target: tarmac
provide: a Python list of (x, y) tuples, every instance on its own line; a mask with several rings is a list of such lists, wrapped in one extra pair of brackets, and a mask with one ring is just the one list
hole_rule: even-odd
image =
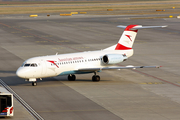
[[(180, 116), (180, 75), (179, 70), (180, 52), (180, 43), (179, 39), (180, 29), (180, 20), (176, 18), (144, 19), (132, 19), (135, 18), (152, 16), (154, 15), (122, 15), (124, 16), (118, 15), (104, 15), (100, 16), (92, 15), (83, 15), (65, 16), (53, 15), (49, 17), (43, 15), (35, 18), (31, 18), (26, 15), (16, 16), (17, 15), (11, 16), (0, 16), (0, 67), (0, 78), (7, 84), (39, 114), (45, 119), (58, 120), (56, 119), (69, 120), (142, 120), (179, 120)], [(156, 26), (169, 25), (165, 28), (143, 29), (139, 30), (133, 47), (135, 54), (126, 61), (119, 64), (123, 66), (130, 65), (139, 66), (146, 65), (144, 66), (159, 65), (163, 67), (157, 69), (153, 68), (147, 69), (125, 70), (111, 70), (103, 71), (99, 74), (101, 78), (101, 82), (92, 82), (91, 80), (92, 74), (77, 75), (77, 81), (68, 81), (66, 76), (61, 76), (50, 78), (46, 78), (41, 81), (38, 81), (37, 86), (32, 86), (31, 83), (27, 82), (22, 79), (17, 77), (15, 73), (18, 68), (26, 59), (37, 56), (51, 55), (53, 54), (60, 53), (59, 54), (98, 50), (106, 48), (117, 43), (123, 31), (124, 30), (115, 26), (121, 25), (128, 25), (130, 24), (151, 25)], [(35, 119), (14, 99), (14, 105), (15, 113), (13, 117), (5, 119), (31, 120)]]

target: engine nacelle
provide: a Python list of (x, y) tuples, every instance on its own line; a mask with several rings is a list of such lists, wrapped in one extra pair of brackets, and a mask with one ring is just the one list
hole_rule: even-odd
[(116, 64), (124, 61), (128, 58), (127, 57), (126, 55), (118, 54), (106, 54), (108, 55), (104, 55), (102, 58), (102, 62), (105, 64)]

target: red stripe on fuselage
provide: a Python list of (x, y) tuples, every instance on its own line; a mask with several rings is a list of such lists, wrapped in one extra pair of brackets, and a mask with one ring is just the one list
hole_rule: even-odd
[(55, 64), (58, 69), (59, 67), (55, 62), (57, 61), (46, 60), (49, 62), (54, 64), (54, 66)]
[(116, 50), (126, 50), (133, 49), (128, 47), (127, 47), (118, 43), (115, 49)]

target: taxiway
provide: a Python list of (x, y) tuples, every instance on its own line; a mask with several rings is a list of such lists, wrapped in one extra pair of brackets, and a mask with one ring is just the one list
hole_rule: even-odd
[[(78, 15), (67, 17), (55, 15), (50, 17), (42, 16), (35, 18), (31, 18), (21, 15), (23, 16), (15, 16), (11, 17), (1, 16), (0, 21), (0, 57), (0, 78), (7, 84), (22, 98), (38, 113), (45, 119), (49, 119), (54, 120), (58, 119), (75, 120), (124, 120), (149, 120), (153, 119), (158, 120), (178, 120), (180, 117), (180, 81), (179, 64), (180, 58), (179, 54), (180, 48), (179, 33), (180, 35), (180, 23), (179, 19), (173, 18), (149, 19), (130, 19), (138, 16), (121, 16), (117, 15), (113, 16)], [(133, 48), (135, 52), (133, 56), (120, 65), (162, 65), (163, 67), (159, 69), (118, 70), (108, 71), (104, 71), (98, 74), (102, 77), (100, 82), (92, 82), (91, 80), (92, 74), (82, 75), (77, 75), (77, 81), (68, 81), (65, 75), (53, 78), (46, 78), (42, 81), (38, 81), (38, 85), (34, 87), (29, 83), (20, 78), (17, 77), (15, 73), (18, 67), (27, 59), (36, 56), (40, 56), (56, 54), (58, 52), (59, 54), (83, 51), (89, 51), (103, 49), (117, 43), (123, 31), (123, 29), (115, 27), (118, 25), (129, 25), (129, 24), (152, 25), (168, 25), (168, 28), (162, 28), (139, 30)], [(13, 119), (32, 119), (31, 115), (27, 113), (25, 109), (15, 100), (15, 114)]]

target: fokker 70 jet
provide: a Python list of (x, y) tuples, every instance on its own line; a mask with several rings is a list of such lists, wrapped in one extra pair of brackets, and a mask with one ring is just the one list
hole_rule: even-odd
[(37, 85), (37, 79), (43, 80), (42, 79), (42, 78), (59, 76), (62, 75), (68, 75), (68, 80), (73, 81), (77, 80), (75, 74), (79, 74), (94, 73), (92, 77), (92, 81), (100, 81), (100, 76), (96, 74), (104, 70), (119, 69), (126, 69), (147, 68), (157, 68), (160, 66), (121, 66), (115, 65), (126, 60), (133, 55), (133, 51), (132, 47), (136, 36), (138, 31), (138, 29), (147, 28), (156, 28), (160, 27), (162, 28), (167, 26), (150, 26), (134, 25), (122, 26), (124, 25), (120, 25), (116, 27), (124, 28), (125, 29), (117, 44), (102, 50), (96, 51), (80, 52), (76, 53), (60, 54), (45, 56), (34, 57), (27, 60), (20, 66), (16, 72), (17, 76), (18, 76), (27, 80), (28, 81), (32, 82), (32, 85), (35, 86)]

